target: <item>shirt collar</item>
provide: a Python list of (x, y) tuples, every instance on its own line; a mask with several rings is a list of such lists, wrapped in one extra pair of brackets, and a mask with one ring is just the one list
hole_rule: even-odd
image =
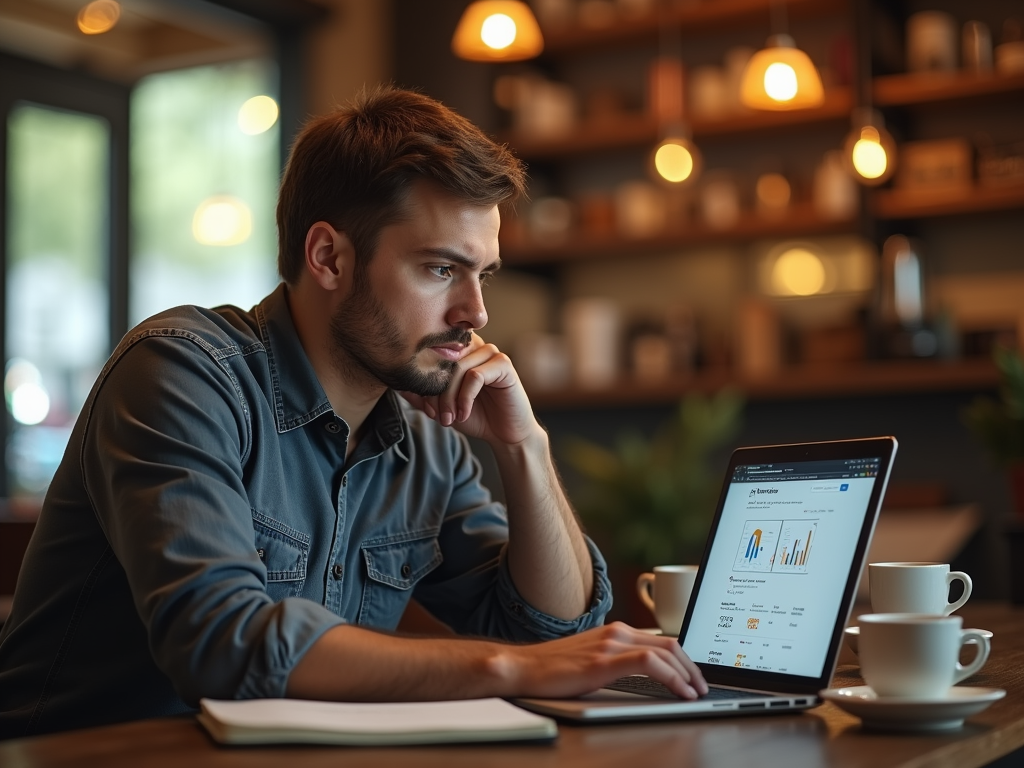
[[(302, 426), (332, 409), (326, 394), (302, 346), (291, 317), (285, 283), (280, 283), (275, 290), (256, 306), (255, 313), (261, 339), (266, 350), (273, 389), (275, 413), (278, 433), (283, 433)], [(406, 419), (398, 396), (389, 388), (368, 416), (369, 425), (375, 434), (382, 451), (400, 442), (404, 437)]]

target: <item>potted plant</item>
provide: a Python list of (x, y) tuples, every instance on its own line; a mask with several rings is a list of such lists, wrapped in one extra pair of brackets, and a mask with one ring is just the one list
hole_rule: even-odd
[(1018, 519), (1024, 523), (1024, 360), (1019, 353), (1007, 347), (998, 347), (994, 350), (993, 357), (1000, 376), (1000, 399), (978, 398), (965, 410), (964, 417), (969, 427), (986, 447), (996, 462), (1008, 471)]
[(710, 466), (713, 451), (730, 441), (738, 432), (744, 400), (733, 391), (722, 391), (713, 396), (690, 395), (683, 399), (671, 418), (650, 440), (636, 433), (620, 435), (613, 450), (578, 437), (565, 441), (563, 455), (567, 462), (587, 480), (587, 486), (576, 500), (582, 516), (605, 546), (612, 562), (645, 570), (655, 565), (700, 562), (722, 479)]

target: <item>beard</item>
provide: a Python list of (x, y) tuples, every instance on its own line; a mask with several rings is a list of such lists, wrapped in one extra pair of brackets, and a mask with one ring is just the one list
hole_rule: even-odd
[(427, 348), (452, 343), (470, 344), (472, 337), (471, 332), (460, 328), (452, 328), (447, 331), (423, 337), (410, 353), (408, 343), (403, 339), (396, 320), (371, 290), (363, 270), (357, 267), (352, 295), (338, 307), (330, 319), (329, 330), (332, 357), (344, 377), (350, 380), (376, 381), (394, 390), (410, 392), (424, 397), (440, 395), (447, 389), (457, 368), (457, 361), (440, 359), (434, 369), (423, 370), (416, 362), (417, 353)]

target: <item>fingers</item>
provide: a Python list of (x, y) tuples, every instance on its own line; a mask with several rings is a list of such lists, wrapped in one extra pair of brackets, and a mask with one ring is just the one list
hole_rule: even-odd
[(622, 653), (630, 663), (639, 665), (638, 670), (622, 674), (644, 674), (659, 681), (675, 693), (685, 698), (694, 698), (707, 692), (707, 685), (699, 669), (685, 654), (677, 641), (672, 638), (651, 635), (634, 629), (625, 625), (611, 625), (612, 631), (622, 634), (620, 641), (631, 649)]
[(457, 421), (462, 422), (466, 421), (472, 412), (474, 402), (485, 386), (492, 386), (512, 373), (511, 361), (492, 344), (483, 344), (479, 346), (471, 346), (470, 351), (460, 360), (447, 389), (437, 399), (437, 419), (446, 427)]
[(693, 699), (707, 692), (707, 686), (697, 667), (688, 659), (675, 639), (646, 634), (619, 622), (567, 638), (530, 647), (531, 660), (528, 669), (533, 682), (527, 695), (574, 696), (602, 687), (621, 677), (632, 675), (645, 675), (663, 684), (680, 698)]

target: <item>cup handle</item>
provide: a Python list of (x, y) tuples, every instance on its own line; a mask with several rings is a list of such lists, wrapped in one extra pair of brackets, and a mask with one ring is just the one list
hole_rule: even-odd
[(977, 651), (974, 659), (968, 665), (962, 665), (957, 661), (954, 679), (954, 683), (958, 683), (979, 671), (986, 662), (989, 656), (990, 650), (989, 638), (975, 630), (962, 630), (960, 645), (961, 649), (965, 643), (972, 639), (977, 642)]
[(952, 571), (947, 574), (946, 579), (947, 590), (954, 580), (961, 580), (964, 586), (963, 593), (959, 599), (953, 603), (948, 603), (944, 610), (944, 615), (949, 615), (964, 605), (969, 598), (972, 592), (972, 581), (969, 575), (963, 572)]
[(655, 577), (655, 573), (642, 573), (637, 580), (637, 589), (639, 597), (644, 604), (653, 614), (655, 610), (655, 604), (651, 592)]

